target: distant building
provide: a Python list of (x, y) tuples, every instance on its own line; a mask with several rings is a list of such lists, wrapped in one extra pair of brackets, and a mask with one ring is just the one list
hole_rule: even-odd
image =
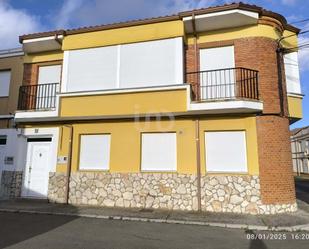
[(309, 126), (305, 126), (307, 127), (299, 128), (295, 129), (291, 131), (291, 147), (292, 151), (293, 167), (294, 172), (298, 174), (309, 174)]

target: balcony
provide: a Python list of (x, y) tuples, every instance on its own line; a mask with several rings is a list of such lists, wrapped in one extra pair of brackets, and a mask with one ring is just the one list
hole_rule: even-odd
[(59, 118), (65, 118), (80, 119), (80, 117), (84, 117), (88, 119), (100, 117), (108, 118), (113, 117), (130, 117), (134, 115), (146, 115), (160, 113), (172, 113), (176, 115), (207, 114), (240, 113), (256, 113), (263, 110), (263, 103), (259, 101), (258, 84), (258, 72), (254, 70), (243, 68), (226, 68), (228, 69), (212, 70), (187, 73), (186, 76), (187, 84), (169, 85), (154, 87), (145, 87), (121, 89), (111, 89), (94, 91), (72, 92), (65, 92), (59, 93), (60, 88), (58, 83), (21, 86), (19, 92), (19, 96), (18, 109), (15, 115), (15, 119), (21, 122), (36, 121)]
[(210, 70), (205, 71), (191, 72), (186, 74), (186, 80), (191, 86), (191, 99), (192, 101), (189, 106), (189, 110), (193, 113), (207, 114), (240, 113), (255, 113), (263, 111), (263, 103), (259, 100), (258, 83), (258, 71), (240, 67), (236, 68), (230, 68)]
[(186, 81), (192, 85), (192, 100), (197, 102), (210, 101), (216, 101), (235, 100), (239, 99), (246, 100), (259, 100), (258, 85), (258, 71), (250, 69), (238, 67), (239, 68), (231, 68), (211, 70), (204, 71), (192, 72), (186, 74)]
[(56, 109), (56, 93), (59, 87), (59, 83), (48, 83), (50, 84), (29, 85), (25, 85), (20, 87), (19, 92), (18, 106), (17, 110), (20, 111), (51, 111)]

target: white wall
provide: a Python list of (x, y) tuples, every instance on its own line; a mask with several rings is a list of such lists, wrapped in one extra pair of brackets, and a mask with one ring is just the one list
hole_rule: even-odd
[[(0, 145), (0, 172), (1, 170), (12, 171), (16, 171), (14, 170), (20, 171), (22, 170), (25, 162), (26, 142), (25, 138), (24, 138), (18, 134), (20, 134), (20, 130), (12, 129), (0, 129), (0, 135), (6, 135), (7, 137), (7, 141), (6, 145)], [(14, 159), (13, 164), (5, 164), (4, 161), (5, 157), (14, 157)]]
[(183, 84), (183, 39), (177, 38), (120, 45), (69, 51), (65, 51), (64, 56), (64, 62), (62, 78), (62, 92), (86, 91), (125, 88), (143, 87), (154, 86)]
[(284, 60), (286, 79), (287, 91), (288, 93), (301, 94), (301, 90), (300, 79), (299, 71), (298, 56), (298, 52), (291, 52), (293, 53), (285, 54), (284, 56)]

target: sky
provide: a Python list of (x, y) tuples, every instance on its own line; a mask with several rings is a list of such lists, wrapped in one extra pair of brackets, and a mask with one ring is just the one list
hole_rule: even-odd
[[(73, 28), (85, 26), (104, 24), (143, 18), (167, 15), (176, 13), (180, 11), (206, 7), (228, 3), (236, 2), (227, 0), (0, 0), (0, 49), (12, 48), (20, 46), (18, 42), (18, 36), (24, 34), (59, 29)], [(309, 18), (309, 1), (301, 0), (244, 0), (243, 2), (257, 5), (281, 14), (285, 16), (289, 22), (296, 22), (304, 19)], [(303, 110), (304, 118), (291, 126), (293, 128), (305, 126), (309, 125), (309, 47), (300, 51), (299, 55), (302, 91), (305, 95), (303, 103)], [(303, 30), (309, 30), (309, 21), (295, 24), (295, 25)], [(299, 36), (299, 44), (309, 42), (309, 33)]]

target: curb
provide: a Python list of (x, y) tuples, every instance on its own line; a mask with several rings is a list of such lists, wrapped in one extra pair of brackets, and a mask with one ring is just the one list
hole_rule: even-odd
[(15, 213), (38, 214), (50, 215), (67, 216), (91, 218), (110, 220), (135, 221), (146, 222), (159, 223), (174, 224), (193, 225), (215, 227), (250, 230), (265, 231), (288, 232), (295, 232), (304, 231), (309, 232), (309, 224), (298, 225), (294, 226), (268, 226), (241, 224), (224, 223), (216, 222), (193, 221), (179, 220), (165, 218), (165, 219), (154, 218), (136, 217), (125, 216), (117, 215), (106, 215), (84, 214), (71, 213), (59, 212), (37, 211), (31, 210), (7, 209), (0, 209), (0, 212)]

